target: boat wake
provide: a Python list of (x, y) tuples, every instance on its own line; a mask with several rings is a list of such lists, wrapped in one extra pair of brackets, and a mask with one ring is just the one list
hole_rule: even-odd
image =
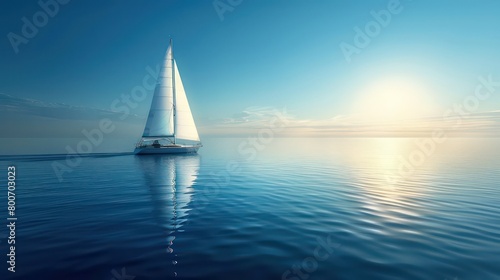
[(45, 154), (23, 155), (0, 155), (0, 161), (37, 161), (58, 160), (65, 159), (69, 157), (73, 157), (76, 156), (84, 158), (92, 157), (90, 158), (109, 157), (133, 155), (135, 154), (132, 152), (122, 152), (118, 153), (100, 153), (78, 154)]

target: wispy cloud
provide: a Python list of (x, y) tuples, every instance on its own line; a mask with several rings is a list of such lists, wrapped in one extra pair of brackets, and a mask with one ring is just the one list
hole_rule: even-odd
[[(15, 97), (4, 93), (0, 93), (0, 113), (3, 116), (12, 114), (32, 117), (32, 116), (56, 119), (64, 119), (83, 120), (100, 119), (105, 117), (118, 120), (121, 114), (114, 112), (100, 109), (70, 105), (62, 103), (51, 103), (33, 99)], [(140, 118), (136, 115), (131, 115), (130, 118)]]
[(120, 118), (123, 114), (115, 112), (94, 108), (75, 106), (59, 103), (50, 103), (32, 99), (16, 97), (1, 93), (0, 94), (0, 129), (2, 137), (7, 138), (62, 138), (81, 137), (81, 131), (83, 128), (94, 127), (101, 119), (108, 118), (118, 125), (116, 135), (123, 135), (130, 134), (130, 127), (139, 127), (146, 119), (136, 115), (131, 115), (127, 117), (127, 123), (124, 123)]
[[(426, 137), (435, 130), (443, 130), (450, 136), (500, 136), (500, 110), (471, 114), (464, 116), (451, 116), (447, 118), (434, 116), (424, 118), (393, 121), (384, 121), (370, 120), (354, 115), (338, 115), (324, 120), (301, 119), (286, 113), (287, 125), (278, 135), (284, 137)], [(268, 107), (250, 107), (240, 113), (236, 114), (231, 118), (223, 119), (215, 121), (211, 124), (203, 126), (200, 130), (207, 134), (231, 136), (241, 136), (251, 134), (268, 125), (270, 120), (275, 116), (276, 109)]]

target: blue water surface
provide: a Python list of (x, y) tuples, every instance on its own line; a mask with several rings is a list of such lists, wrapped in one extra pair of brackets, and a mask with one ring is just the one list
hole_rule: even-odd
[(500, 279), (500, 152), (498, 139), (449, 139), (444, 145), (412, 139), (263, 139), (259, 143), (245, 139), (214, 139), (207, 139), (198, 155), (170, 156), (166, 155), (136, 156), (129, 154), (102, 155), (79, 158), (62, 155), (46, 157), (32, 156), (0, 159), (1, 215), (7, 225), (7, 166), (16, 166), (16, 273), (7, 272), (8, 232), (6, 225), (0, 231), (1, 279), (100, 279), (104, 280), (137, 279), (277, 279)]

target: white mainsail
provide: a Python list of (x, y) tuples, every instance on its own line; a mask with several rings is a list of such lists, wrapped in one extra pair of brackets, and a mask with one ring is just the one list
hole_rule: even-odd
[(145, 128), (143, 133), (143, 137), (174, 137), (174, 99), (173, 76), (173, 66), (172, 46), (171, 44), (167, 50), (161, 70), (157, 81), (151, 106)]
[(175, 137), (178, 139), (194, 141), (200, 141), (199, 136), (197, 130), (190, 108), (179, 71), (176, 63), (174, 59), (175, 93)]

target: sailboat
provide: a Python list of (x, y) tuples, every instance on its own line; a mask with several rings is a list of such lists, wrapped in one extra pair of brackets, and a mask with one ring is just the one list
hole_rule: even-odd
[(134, 154), (163, 154), (186, 153), (196, 153), (202, 145), (197, 130), (190, 108), (177, 65), (173, 55), (173, 48), (172, 40), (171, 38), (155, 88), (154, 95), (142, 137), (136, 145)]

